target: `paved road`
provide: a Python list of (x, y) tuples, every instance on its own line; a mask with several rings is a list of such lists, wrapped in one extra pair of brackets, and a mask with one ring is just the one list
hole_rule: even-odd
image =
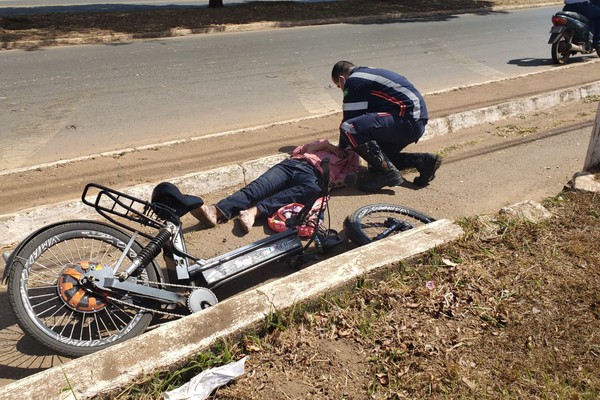
[(125, 148), (205, 135), (279, 121), (318, 115), (340, 109), (341, 93), (329, 83), (330, 67), (338, 59), (350, 59), (358, 64), (382, 66), (403, 72), (424, 92), (499, 79), (552, 68), (547, 44), (548, 17), (553, 8), (539, 8), (513, 12), (445, 17), (437, 19), (380, 24), (348, 24), (228, 34), (207, 35), (137, 42), (110, 46), (80, 46), (27, 51), (0, 52), (0, 118), (3, 122), (0, 132), (0, 171)]

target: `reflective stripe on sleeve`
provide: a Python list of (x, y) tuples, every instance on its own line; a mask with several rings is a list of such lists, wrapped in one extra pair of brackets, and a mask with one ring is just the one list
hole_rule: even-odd
[(352, 111), (367, 110), (368, 108), (368, 102), (364, 102), (348, 103), (344, 103), (343, 106), (343, 111)]
[(376, 82), (384, 86), (391, 88), (404, 95), (413, 103), (413, 118), (420, 119), (421, 107), (420, 101), (416, 95), (411, 91), (397, 83), (394, 82), (384, 77), (378, 75), (365, 72), (358, 72), (351, 75), (351, 77)]
[(346, 132), (352, 134), (356, 134), (355, 126), (347, 122), (343, 122), (341, 125), (341, 128)]

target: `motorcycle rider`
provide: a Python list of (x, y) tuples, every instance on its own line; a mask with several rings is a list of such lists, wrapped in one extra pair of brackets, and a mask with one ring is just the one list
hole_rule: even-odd
[(343, 91), (343, 118), (340, 128), (339, 147), (344, 148), (350, 147), (367, 162), (374, 173), (366, 178), (360, 176), (357, 186), (361, 191), (374, 192), (385, 186), (397, 186), (404, 182), (399, 170), (409, 168), (416, 168), (420, 175), (413, 182), (420, 186), (425, 186), (435, 177), (435, 173), (441, 163), (441, 158), (435, 154), (425, 153), (401, 153), (403, 149), (411, 143), (416, 143), (423, 135), (428, 119), (428, 111), (423, 97), (413, 85), (403, 76), (389, 70), (358, 66), (348, 61), (339, 61), (333, 67), (331, 77), (334, 84)]
[(579, 13), (590, 20), (590, 29), (593, 34), (593, 42), (592, 46), (597, 49), (600, 43), (600, 0), (588, 1), (590, 0), (564, 0), (565, 6), (563, 7), (563, 11), (570, 11)]

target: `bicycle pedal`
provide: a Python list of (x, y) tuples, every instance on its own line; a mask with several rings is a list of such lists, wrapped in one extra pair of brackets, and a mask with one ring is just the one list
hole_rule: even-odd
[(322, 241), (322, 247), (326, 250), (330, 249), (337, 246), (345, 241), (345, 239), (335, 230), (328, 230), (327, 232), (327, 236), (321, 239)]

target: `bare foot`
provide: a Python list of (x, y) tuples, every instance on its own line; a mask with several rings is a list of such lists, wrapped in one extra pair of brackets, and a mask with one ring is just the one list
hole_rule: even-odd
[(202, 206), (191, 211), (191, 214), (202, 223), (208, 227), (212, 227), (216, 226), (217, 222), (217, 208), (213, 205), (209, 206), (203, 205)]
[(243, 230), (247, 233), (252, 229), (257, 213), (256, 211), (252, 209), (247, 209), (249, 210), (244, 210), (240, 211), (240, 222)]

